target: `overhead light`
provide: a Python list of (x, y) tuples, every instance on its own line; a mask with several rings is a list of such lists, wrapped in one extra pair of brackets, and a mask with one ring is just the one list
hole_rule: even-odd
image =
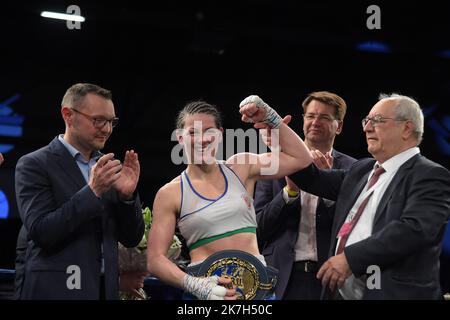
[(60, 13), (47, 11), (43, 11), (41, 14), (42, 17), (57, 19), (71, 21), (82, 22), (86, 21), (84, 17), (79, 15), (75, 15)]

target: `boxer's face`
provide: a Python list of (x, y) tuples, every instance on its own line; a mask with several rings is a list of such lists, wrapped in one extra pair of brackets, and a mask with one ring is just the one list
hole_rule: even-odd
[(217, 128), (215, 119), (212, 115), (198, 113), (198, 114), (188, 115), (185, 120), (185, 124), (182, 136), (182, 142), (187, 153), (190, 163), (199, 164), (210, 164), (215, 163), (215, 158), (222, 136), (223, 128)]

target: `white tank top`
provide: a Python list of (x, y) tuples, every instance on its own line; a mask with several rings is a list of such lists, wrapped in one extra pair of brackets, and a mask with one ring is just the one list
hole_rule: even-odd
[(218, 162), (220, 170), (225, 180), (225, 189), (224, 193), (215, 199), (209, 199), (201, 195), (194, 189), (185, 170), (181, 175), (181, 186), (182, 198), (180, 214), (178, 225), (181, 233), (187, 243), (189, 251), (213, 241), (239, 233), (246, 232), (251, 232), (256, 233), (256, 217), (252, 197), (249, 196), (245, 187), (232, 169), (226, 166), (224, 163)]

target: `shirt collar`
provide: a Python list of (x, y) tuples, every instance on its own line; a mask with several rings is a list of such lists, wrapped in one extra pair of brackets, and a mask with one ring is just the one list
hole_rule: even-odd
[[(63, 138), (63, 134), (61, 134), (58, 136), (58, 140), (64, 145), (71, 155), (73, 157), (77, 160), (87, 163), (79, 151), (69, 143)], [(101, 154), (98, 150), (96, 151), (94, 151), (89, 161), (93, 161), (91, 160), (97, 161), (99, 157), (100, 159)]]
[[(412, 147), (392, 157), (386, 161), (381, 165), (385, 170), (387, 173), (396, 171), (397, 170), (407, 161), (417, 154), (420, 153), (420, 149), (417, 147)], [(374, 169), (376, 165), (380, 165), (377, 161), (374, 167)]]

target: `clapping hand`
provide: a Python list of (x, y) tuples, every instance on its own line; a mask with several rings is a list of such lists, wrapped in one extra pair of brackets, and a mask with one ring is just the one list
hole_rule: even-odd
[(331, 169), (333, 166), (333, 158), (330, 151), (325, 154), (323, 154), (318, 150), (312, 150), (311, 153), (313, 160), (314, 164), (320, 169)]
[(102, 156), (92, 168), (90, 176), (89, 185), (96, 196), (100, 197), (113, 186), (116, 189), (121, 199), (124, 200), (131, 199), (136, 188), (140, 173), (140, 166), (137, 153), (132, 150), (130, 151), (126, 151), (125, 158), (123, 164), (118, 160), (114, 158), (114, 154), (110, 153)]
[(96, 196), (100, 198), (105, 192), (109, 190), (114, 183), (120, 178), (120, 171), (122, 167), (119, 160), (114, 160), (114, 153), (109, 153), (102, 156), (92, 168), (90, 174), (89, 183), (88, 183), (90, 187)]
[(126, 151), (124, 160), (118, 179), (114, 182), (113, 186), (118, 192), (121, 199), (124, 200), (131, 199), (136, 188), (139, 179), (140, 171), (140, 164), (138, 160), (138, 154), (132, 150), (130, 151)]

